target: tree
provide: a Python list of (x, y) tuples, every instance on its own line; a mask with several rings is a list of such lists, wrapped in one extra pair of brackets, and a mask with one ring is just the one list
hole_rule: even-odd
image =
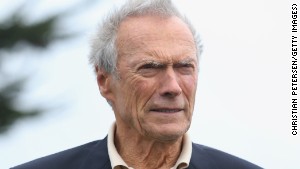
[[(3, 51), (12, 51), (21, 46), (18, 44), (24, 44), (28, 47), (45, 49), (51, 44), (58, 40), (61, 40), (75, 36), (69, 33), (59, 34), (56, 28), (59, 20), (68, 15), (74, 11), (78, 12), (77, 8), (81, 9), (85, 6), (80, 3), (68, 10), (62, 13), (44, 19), (44, 20), (29, 24), (24, 22), (25, 19), (22, 17), (21, 10), (18, 10), (11, 15), (2, 22), (0, 22), (0, 134), (8, 130), (17, 120), (29, 117), (35, 116), (44, 112), (42, 107), (37, 107), (30, 110), (24, 110), (19, 108), (17, 104), (17, 100), (22, 93), (24, 85), (27, 81), (28, 77), (22, 75), (18, 77), (13, 80), (7, 80), (11, 75), (5, 73), (1, 66), (8, 63), (10, 59), (3, 55)], [(84, 4), (91, 4), (89, 2), (93, 2), (93, 0), (88, 1), (84, 1)]]

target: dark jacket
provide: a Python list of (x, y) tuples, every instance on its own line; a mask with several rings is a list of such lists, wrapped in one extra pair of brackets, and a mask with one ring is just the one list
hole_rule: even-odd
[[(84, 145), (60, 152), (55, 154), (40, 158), (24, 164), (17, 166), (11, 169), (111, 169), (110, 159), (109, 159), (107, 147), (107, 137), (102, 140), (96, 141), (88, 143)], [(189, 169), (258, 169), (262, 168), (251, 163), (239, 158), (215, 149), (201, 145), (193, 143), (192, 148), (192, 155), (191, 160), (189, 165)]]

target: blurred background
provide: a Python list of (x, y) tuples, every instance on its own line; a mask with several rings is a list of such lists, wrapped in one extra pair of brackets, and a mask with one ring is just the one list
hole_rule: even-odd
[[(66, 0), (62, 1), (54, 0), (0, 0), (0, 168), (7, 168), (47, 155), (95, 140), (104, 138), (114, 120), (113, 112), (106, 102), (99, 94), (93, 70), (88, 63), (89, 45), (89, 39), (95, 33), (98, 24), (107, 12), (115, 6), (119, 6), (125, 1), (121, 0)], [(283, 169), (300, 169), (300, 132), (296, 137), (291, 134), (291, 61), (290, 53), (291, 48), (291, 6), (293, 1), (255, 0), (247, 1), (230, 0), (226, 1), (218, 0), (210, 1), (174, 0), (175, 4), (191, 19), (202, 37), (204, 45), (204, 52), (200, 61), (200, 70), (197, 97), (192, 125), (189, 133), (194, 142), (210, 146), (243, 158), (266, 168)]]

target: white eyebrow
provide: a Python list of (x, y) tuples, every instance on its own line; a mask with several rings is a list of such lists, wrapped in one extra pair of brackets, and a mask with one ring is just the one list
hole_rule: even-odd
[[(170, 64), (167, 62), (153, 59), (149, 59), (143, 58), (145, 59), (142, 59), (141, 65), (147, 65), (151, 66), (150, 65), (154, 67), (159, 68), (165, 67)], [(185, 58), (181, 60), (176, 61), (176, 59), (172, 64), (173, 66), (180, 65), (184, 65), (194, 63), (196, 64), (195, 66), (197, 67), (197, 62), (194, 58), (188, 57), (186, 58)]]
[(189, 58), (191, 57), (184, 59), (178, 62), (179, 63), (185, 64), (193, 62), (197, 63), (197, 61), (193, 58)]

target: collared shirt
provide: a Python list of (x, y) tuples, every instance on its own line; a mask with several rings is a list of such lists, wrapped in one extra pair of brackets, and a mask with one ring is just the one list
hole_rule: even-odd
[[(107, 147), (108, 145), (108, 152), (111, 163), (112, 169), (135, 169), (133, 168), (128, 166), (122, 158), (118, 152), (114, 144), (114, 135), (116, 127), (115, 122), (110, 129), (110, 130), (108, 134)], [(183, 145), (181, 153), (176, 163), (171, 169), (183, 169), (188, 167), (191, 158), (192, 150), (192, 143), (187, 133), (185, 133), (183, 139)]]

